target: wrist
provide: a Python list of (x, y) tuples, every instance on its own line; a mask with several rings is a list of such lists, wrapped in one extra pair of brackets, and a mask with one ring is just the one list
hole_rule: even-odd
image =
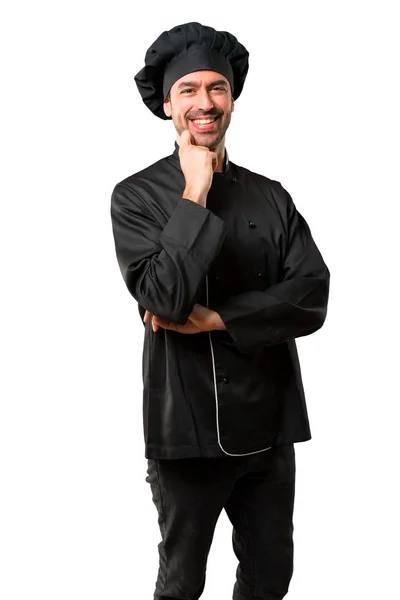
[(207, 194), (203, 191), (200, 190), (193, 186), (187, 185), (186, 185), (185, 189), (184, 189), (182, 197), (185, 198), (202, 205), (205, 207)]

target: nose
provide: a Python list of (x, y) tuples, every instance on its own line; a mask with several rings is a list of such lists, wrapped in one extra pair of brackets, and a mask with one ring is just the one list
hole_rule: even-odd
[(206, 111), (204, 112), (208, 111), (214, 106), (211, 98), (209, 93), (206, 89), (202, 88), (201, 87), (196, 95), (196, 107), (201, 110)]

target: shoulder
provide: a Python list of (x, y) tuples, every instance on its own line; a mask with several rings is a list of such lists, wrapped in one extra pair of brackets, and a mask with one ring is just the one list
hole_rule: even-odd
[(161, 189), (165, 181), (174, 172), (174, 167), (170, 160), (170, 155), (160, 159), (146, 167), (128, 176), (121, 180), (114, 186), (111, 196), (111, 200), (112, 206), (121, 202), (143, 206), (151, 203), (151, 199), (155, 189)]
[(141, 186), (151, 181), (154, 181), (155, 177), (162, 177), (165, 172), (171, 170), (171, 165), (169, 159), (169, 155), (160, 159), (148, 166), (124, 178), (115, 185), (115, 188), (120, 187), (124, 187), (133, 190), (139, 190)]

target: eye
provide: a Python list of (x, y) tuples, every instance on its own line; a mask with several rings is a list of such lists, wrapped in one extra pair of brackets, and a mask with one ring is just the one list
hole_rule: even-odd
[(225, 87), (221, 86), (216, 86), (212, 89), (222, 90), (220, 91), (225, 91)]
[(180, 93), (184, 93), (193, 91), (193, 89), (191, 88), (187, 88), (181, 91), (183, 92)]

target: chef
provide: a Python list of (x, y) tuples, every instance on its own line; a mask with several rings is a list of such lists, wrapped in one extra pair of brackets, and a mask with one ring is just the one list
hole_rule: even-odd
[(295, 478), (294, 443), (309, 440), (311, 435), (295, 338), (311, 334), (323, 326), (327, 313), (330, 273), (314, 241), (309, 226), (280, 182), (231, 162), (225, 147), (225, 134), (248, 72), (248, 51), (232, 34), (193, 21), (163, 32), (146, 52), (145, 65), (134, 78), (144, 103), (156, 117), (173, 122), (176, 136), (174, 152), (116, 184), (111, 196), (111, 216), (117, 259), (125, 284), (136, 302), (145, 327), (142, 361), (144, 439), (149, 481), (158, 513), (163, 542), (159, 545), (160, 561), (154, 599), (198, 599), (204, 589), (207, 557), (218, 517), (223, 507), (233, 525), (233, 548), (239, 561), (233, 593), (234, 600), (278, 600), (286, 595), (293, 570), (293, 513)]

